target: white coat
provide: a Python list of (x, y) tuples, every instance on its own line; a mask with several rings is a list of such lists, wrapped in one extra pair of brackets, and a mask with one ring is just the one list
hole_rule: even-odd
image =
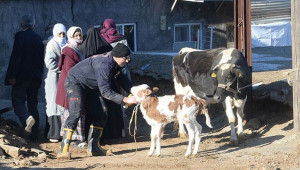
[(57, 84), (59, 76), (58, 64), (60, 55), (61, 53), (61, 49), (57, 42), (52, 39), (47, 43), (46, 50), (44, 61), (47, 69), (47, 75), (45, 79), (45, 88), (46, 108), (46, 113), (48, 117), (57, 115), (61, 115), (60, 114), (59, 110), (55, 101), (56, 100)]

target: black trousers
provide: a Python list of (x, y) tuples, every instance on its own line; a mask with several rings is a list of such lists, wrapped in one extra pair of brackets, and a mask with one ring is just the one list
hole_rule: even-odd
[[(38, 89), (40, 88), (41, 83), (38, 81), (29, 81), (21, 84), (12, 86), (12, 95), (11, 93), (12, 99), (12, 105), (14, 109), (15, 114), (17, 115), (22, 125), (25, 127), (27, 118), (31, 115), (32, 115), (35, 120), (35, 123), (32, 129), (32, 134), (34, 134), (38, 135), (39, 129), (39, 115), (37, 107), (38, 103), (37, 98), (38, 93)], [(25, 103), (27, 100), (27, 108)]]
[[(93, 109), (93, 107), (89, 105), (88, 100), (86, 102), (86, 98), (92, 98), (89, 96), (92, 96), (95, 92), (95, 90), (92, 90), (88, 88), (76, 83), (67, 77), (66, 81), (65, 82), (65, 88), (67, 93), (67, 97), (69, 102), (69, 116), (66, 121), (65, 126), (65, 128), (67, 128), (75, 130), (76, 127), (81, 114), (85, 113), (85, 106), (87, 105), (91, 109)], [(105, 104), (101, 96), (99, 94), (98, 98), (101, 102), (101, 106), (99, 111), (97, 112), (92, 112), (88, 113), (89, 119), (90, 121), (91, 119), (91, 124), (98, 127), (104, 127), (106, 123), (107, 119), (107, 109)]]

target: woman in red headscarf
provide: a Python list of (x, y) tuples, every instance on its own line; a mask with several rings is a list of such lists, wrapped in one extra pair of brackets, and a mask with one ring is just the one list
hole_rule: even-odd
[[(104, 132), (104, 138), (114, 138), (125, 137), (125, 131), (123, 119), (126, 116), (124, 108), (110, 101), (107, 101), (108, 105), (109, 116), (107, 122)], [(102, 26), (100, 29), (100, 33), (103, 38), (113, 47), (114, 47), (119, 43), (121, 43), (125, 45), (130, 48), (128, 45), (126, 38), (124, 35), (119, 34), (116, 28), (116, 25), (113, 19), (105, 19), (102, 24)], [(127, 67), (123, 67), (122, 71), (131, 81), (130, 73)], [(122, 94), (123, 90), (116, 86), (115, 88), (117, 88)], [(125, 95), (129, 95), (124, 93), (123, 93)]]

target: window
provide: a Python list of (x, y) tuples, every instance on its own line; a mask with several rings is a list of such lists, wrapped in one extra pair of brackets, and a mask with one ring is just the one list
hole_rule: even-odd
[(174, 27), (175, 28), (174, 33), (174, 42), (194, 41), (199, 41), (201, 37), (202, 24), (200, 23), (189, 23), (187, 24), (175, 24)]
[[(177, 46), (179, 47), (184, 46), (189, 46), (193, 48), (201, 49), (203, 48), (202, 45), (202, 23), (183, 23), (181, 24), (175, 24), (174, 27), (174, 39), (173, 49), (176, 50)], [(174, 48), (175, 47), (176, 45), (176, 48)]]
[(118, 32), (121, 34), (126, 36), (127, 40), (129, 46), (132, 51), (137, 51), (136, 34), (136, 24), (134, 23), (128, 23), (124, 24), (116, 24)]

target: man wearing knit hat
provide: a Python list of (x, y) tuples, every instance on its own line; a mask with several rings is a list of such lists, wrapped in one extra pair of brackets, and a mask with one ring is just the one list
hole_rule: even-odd
[(71, 155), (69, 151), (69, 146), (73, 132), (77, 125), (79, 118), (83, 111), (85, 96), (90, 90), (99, 89), (100, 93), (99, 99), (102, 105), (102, 109), (101, 114), (93, 115), (93, 121), (90, 127), (88, 137), (88, 145), (87, 152), (89, 156), (99, 156), (112, 155), (111, 151), (103, 149), (100, 145), (100, 140), (107, 117), (107, 109), (102, 97), (112, 101), (118, 104), (124, 103), (131, 104), (136, 104), (136, 99), (133, 97), (126, 97), (118, 93), (111, 89), (112, 82), (115, 81), (125, 90), (129, 93), (131, 88), (133, 85), (131, 81), (123, 74), (121, 70), (130, 60), (130, 50), (125, 44), (117, 44), (112, 51), (105, 54), (94, 55), (80, 62), (71, 68), (65, 81), (65, 87), (69, 103), (69, 116), (65, 123), (63, 139), (62, 141), (60, 150), (57, 156), (58, 159), (70, 159)]

